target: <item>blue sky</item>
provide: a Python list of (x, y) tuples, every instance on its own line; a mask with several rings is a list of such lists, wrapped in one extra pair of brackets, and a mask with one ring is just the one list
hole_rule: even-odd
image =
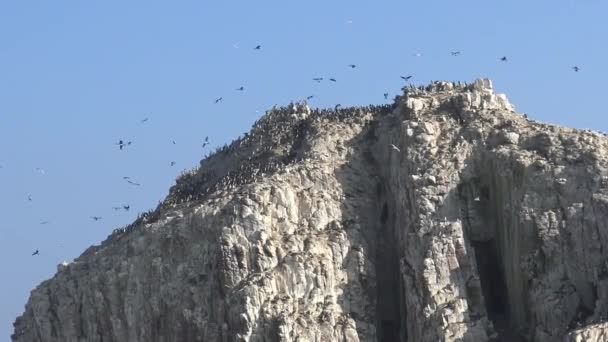
[[(397, 94), (403, 84), (400, 75), (412, 75), (416, 85), (434, 80), (471, 80), (481, 76), (490, 77), (498, 91), (506, 93), (519, 111), (528, 113), (531, 118), (563, 125), (608, 131), (604, 107), (601, 103), (605, 90), (608, 27), (605, 23), (608, 2), (599, 0), (477, 1), (222, 1), (0, 1), (0, 236), (0, 268), (3, 274), (0, 290), (0, 341), (8, 341), (14, 319), (22, 312), (30, 290), (54, 274), (57, 263), (75, 258), (86, 248), (103, 240), (113, 229), (131, 222), (137, 214), (157, 205), (182, 170), (195, 167), (205, 153), (247, 131), (252, 123), (269, 107), (315, 95), (310, 105), (325, 107), (384, 103), (383, 93)], [(115, 144), (120, 138), (134, 142), (121, 152)], [(337, 78), (337, 83), (311, 81), (313, 77)], [(131, 205), (131, 211), (113, 211), (112, 206)], [(121, 177), (130, 176), (142, 186), (130, 185)], [(212, 145), (202, 149), (203, 137), (208, 136)], [(510, 58), (506, 64), (498, 61), (502, 55)], [(461, 55), (453, 58), (449, 51), (461, 51)], [(215, 105), (213, 100), (221, 96), (225, 100)], [(104, 217), (95, 223), (90, 216)], [(580, 66), (581, 72), (572, 71), (574, 65)], [(40, 256), (30, 255), (37, 248)], [(244, 85), (244, 92), (234, 90)]]

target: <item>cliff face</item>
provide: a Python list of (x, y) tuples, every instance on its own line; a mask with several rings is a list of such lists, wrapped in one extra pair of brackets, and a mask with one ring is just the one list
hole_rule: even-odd
[(224, 341), (545, 341), (607, 341), (608, 329), (604, 321), (608, 312), (608, 257), (603, 252), (608, 246), (608, 159), (608, 140), (598, 133), (557, 127), (532, 121), (515, 112), (504, 96), (494, 94), (489, 80), (477, 80), (471, 85), (436, 82), (423, 89), (407, 89), (393, 106), (350, 108), (333, 111), (312, 111), (301, 103), (270, 111), (245, 136), (201, 162), (200, 168), (180, 177), (163, 204), (125, 229), (116, 230), (105, 242), (92, 248), (33, 291), (24, 314), (16, 320), (13, 341)]

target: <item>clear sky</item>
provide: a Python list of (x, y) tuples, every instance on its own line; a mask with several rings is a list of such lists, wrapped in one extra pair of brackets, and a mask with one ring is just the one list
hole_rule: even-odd
[[(153, 0), (51, 1), (0, 1), (0, 270), (0, 341), (8, 341), (14, 319), (22, 312), (30, 291), (40, 282), (51, 277), (62, 260), (70, 261), (91, 245), (101, 242), (113, 229), (131, 222), (138, 213), (156, 206), (182, 170), (195, 167), (204, 154), (242, 134), (269, 107), (314, 95), (310, 105), (325, 107), (384, 103), (383, 93), (397, 94), (403, 83), (399, 75), (413, 75), (412, 82), (419, 85), (434, 80), (472, 80), (480, 76), (490, 77), (498, 91), (506, 93), (519, 111), (527, 113), (534, 119), (570, 126), (608, 131), (605, 106), (601, 104), (607, 79), (608, 2), (601, 0), (549, 0), (316, 1), (157, 1)], [(116, 144), (120, 138), (134, 142), (121, 151)], [(337, 83), (311, 81), (313, 77), (337, 78)], [(130, 205), (130, 211), (113, 211), (112, 206)], [(142, 186), (130, 185), (121, 177), (129, 176)], [(201, 147), (205, 136), (209, 136), (210, 146)], [(450, 51), (461, 51), (461, 56), (451, 57)], [(582, 69), (577, 74), (571, 69), (576, 64)], [(506, 64), (499, 61), (501, 56), (508, 56)], [(97, 222), (90, 216), (102, 216)]]

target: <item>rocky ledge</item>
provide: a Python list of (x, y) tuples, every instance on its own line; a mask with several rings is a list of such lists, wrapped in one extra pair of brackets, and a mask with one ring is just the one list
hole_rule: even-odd
[(407, 87), (393, 105), (311, 111), (303, 102), (271, 110), (246, 134), (202, 161), (199, 167), (181, 176), (164, 202), (129, 226), (114, 231), (101, 245), (91, 247), (72, 263), (60, 266), (56, 275), (33, 290), (24, 314), (16, 320), (13, 342), (115, 341), (145, 342), (156, 341), (382, 341), (607, 341), (608, 332), (608, 227), (608, 139), (596, 132), (564, 128), (537, 122), (517, 113), (504, 95), (494, 94), (490, 80), (477, 80), (471, 84), (438, 82), (420, 88)]

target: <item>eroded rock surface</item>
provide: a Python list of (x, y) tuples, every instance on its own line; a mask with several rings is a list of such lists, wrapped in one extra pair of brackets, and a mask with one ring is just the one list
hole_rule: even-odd
[(504, 95), (494, 94), (490, 80), (477, 80), (473, 84), (437, 82), (423, 88), (406, 88), (394, 105), (312, 111), (303, 103), (269, 111), (247, 135), (202, 161), (199, 168), (180, 177), (163, 204), (126, 228), (118, 229), (99, 246), (94, 246), (33, 291), (24, 313), (15, 323), (14, 341), (219, 341), (307, 341), (606, 341), (608, 304), (608, 228), (608, 140), (602, 134), (538, 123), (517, 113)]

